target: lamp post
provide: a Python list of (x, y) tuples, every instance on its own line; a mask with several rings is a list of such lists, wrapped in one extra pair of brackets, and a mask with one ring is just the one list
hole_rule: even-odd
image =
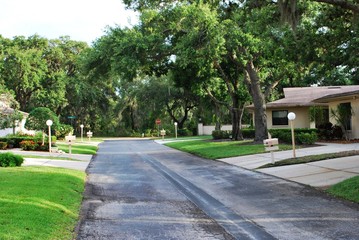
[(294, 121), (296, 117), (296, 114), (294, 112), (290, 112), (287, 117), (288, 117), (289, 121), (290, 121), (291, 129), (292, 140), (293, 154), (293, 158), (296, 158), (295, 145), (294, 127)]
[(49, 119), (49, 120), (46, 121), (46, 125), (48, 126), (48, 130), (49, 142), (49, 152), (51, 155), (51, 127), (53, 123), (53, 121)]
[(175, 129), (175, 137), (177, 140), (177, 127), (178, 123), (176, 122), (174, 123)]
[(83, 142), (83, 131), (84, 125), (82, 124), (80, 125), (81, 131), (81, 142)]

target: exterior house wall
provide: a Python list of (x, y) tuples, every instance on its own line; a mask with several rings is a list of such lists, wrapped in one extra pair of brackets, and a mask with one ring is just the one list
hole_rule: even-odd
[(294, 127), (297, 128), (314, 128), (315, 124), (310, 122), (309, 109), (309, 107), (287, 107), (289, 108), (272, 109), (268, 109), (266, 110), (267, 118), (267, 125), (268, 129), (277, 128), (290, 128), (290, 123), (288, 120), (288, 125), (273, 125), (272, 118), (272, 112), (275, 111), (284, 111), (293, 112), (296, 114), (296, 118), (294, 121)]
[[(349, 135), (351, 139), (359, 139), (359, 99), (353, 99), (351, 100), (330, 101), (329, 104), (329, 109), (336, 109), (338, 105), (342, 103), (346, 103), (350, 102), (352, 107), (353, 113), (351, 121), (352, 128), (350, 132), (349, 130)], [(334, 124), (337, 124), (336, 120), (332, 117), (331, 113), (329, 113), (330, 117), (330, 122)]]
[[(212, 135), (212, 131), (216, 130), (214, 125), (203, 125), (203, 123), (199, 123), (198, 126), (198, 135)], [(232, 129), (232, 125), (222, 125), (221, 128), (221, 130), (231, 131)]]
[[(34, 135), (36, 131), (30, 130), (25, 129), (26, 118), (24, 118), (15, 129), (15, 133), (17, 133), (19, 132), (31, 135)], [(3, 137), (9, 134), (13, 134), (13, 128), (8, 128), (4, 129), (1, 129), (0, 132), (0, 137)]]

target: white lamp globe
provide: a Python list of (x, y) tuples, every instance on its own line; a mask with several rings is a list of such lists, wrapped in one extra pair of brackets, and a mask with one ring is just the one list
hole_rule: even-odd
[(295, 119), (296, 118), (296, 114), (294, 112), (290, 112), (287, 116), (290, 121), (291, 119), (291, 121)]
[(52, 126), (53, 122), (52, 120), (47, 120), (46, 123), (47, 126)]

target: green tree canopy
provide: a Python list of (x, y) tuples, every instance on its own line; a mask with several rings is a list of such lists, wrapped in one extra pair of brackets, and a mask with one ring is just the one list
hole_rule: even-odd
[(55, 130), (59, 124), (59, 120), (57, 116), (54, 112), (49, 109), (45, 107), (39, 107), (34, 109), (30, 112), (26, 122), (25, 127), (30, 130), (34, 130), (46, 132), (48, 128), (47, 124), (46, 126), (46, 121), (48, 120), (52, 120), (53, 122), (52, 129)]

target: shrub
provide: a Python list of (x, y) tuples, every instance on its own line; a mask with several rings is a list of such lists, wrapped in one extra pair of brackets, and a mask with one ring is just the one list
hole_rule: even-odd
[[(291, 143), (292, 141), (291, 129), (270, 129), (269, 131), (272, 136), (272, 138), (278, 138), (280, 142)], [(310, 140), (307, 138), (312, 138), (315, 139), (313, 143), (317, 140), (317, 129), (301, 128), (303, 129), (296, 129), (294, 130), (295, 134), (295, 141), (298, 143), (302, 143), (299, 137), (302, 134), (308, 134), (310, 135), (303, 136), (303, 140), (305, 141)], [(304, 144), (308, 144), (310, 143), (306, 143)]]
[(217, 140), (220, 139), (229, 139), (231, 134), (231, 131), (218, 130), (214, 130), (213, 132), (212, 130), (212, 135), (213, 139)]
[(187, 129), (188, 128), (184, 128), (182, 129), (178, 129), (177, 132), (179, 136), (191, 136), (193, 135), (192, 131)]
[(6, 153), (4, 153), (0, 154), (0, 167), (10, 167), (21, 166), (24, 160), (22, 156), (13, 154), (14, 153), (8, 152)]
[(301, 144), (311, 145), (315, 143), (316, 142), (318, 138), (316, 133), (315, 132), (309, 133), (305, 133), (301, 132), (303, 133), (299, 133), (297, 137), (295, 138), (298, 139), (298, 143)]
[(318, 126), (318, 138), (322, 140), (323, 140), (342, 139), (344, 135), (341, 127), (336, 125), (331, 124), (333, 123), (327, 122), (329, 123), (325, 123)]
[(243, 138), (250, 139), (254, 139), (255, 137), (255, 129), (243, 129), (241, 130), (242, 132)]
[(340, 126), (334, 125), (332, 129), (332, 132), (331, 133), (334, 139), (343, 139), (344, 135), (342, 128)]
[(44, 145), (41, 145), (41, 143), (38, 143), (36, 149), (36, 150), (41, 151), (49, 151), (49, 143), (45, 143)]
[(0, 142), (0, 148), (1, 150), (5, 150), (7, 147), (7, 142)]
[(72, 126), (71, 125), (63, 124), (59, 124), (55, 131), (55, 136), (59, 139), (64, 139), (69, 133), (73, 133), (73, 129), (74, 130)]
[(24, 150), (36, 150), (36, 149), (38, 146), (39, 145), (32, 140), (25, 140), (20, 143), (20, 147)]
[(269, 131), (273, 139), (274, 138), (278, 138), (278, 139), (280, 142), (291, 143), (292, 139), (291, 134), (291, 129), (270, 129)]
[(27, 136), (19, 136), (13, 135), (9, 137), (1, 137), (0, 140), (2, 142), (7, 142), (8, 146), (11, 148), (19, 148), (20, 146), (20, 142), (24, 141), (25, 140), (30, 140), (34, 138)]

